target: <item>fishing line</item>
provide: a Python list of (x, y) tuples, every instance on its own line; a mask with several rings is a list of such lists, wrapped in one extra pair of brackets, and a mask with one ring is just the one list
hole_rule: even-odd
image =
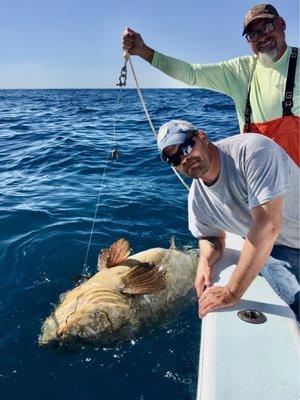
[[(116, 111), (115, 111), (113, 127), (113, 140), (109, 144), (105, 163), (101, 179), (95, 210), (88, 242), (85, 258), (81, 275), (84, 277), (88, 275), (88, 268), (87, 262), (89, 254), (92, 238), (94, 232), (95, 224), (97, 218), (98, 210), (100, 203), (102, 192), (104, 185), (104, 181), (108, 166), (109, 162), (111, 158), (117, 159), (118, 153), (116, 146), (116, 126), (119, 108), (122, 92), (122, 88), (124, 85), (120, 86), (118, 97), (115, 106)], [(112, 150), (110, 149), (115, 148)]]
[[(118, 150), (116, 144), (116, 125), (119, 109), (119, 105), (121, 97), (122, 92), (122, 88), (126, 86), (127, 78), (127, 62), (129, 61), (130, 66), (140, 100), (148, 121), (151, 129), (154, 135), (155, 139), (157, 138), (157, 133), (155, 129), (142, 94), (136, 75), (129, 53), (124, 53), (124, 64), (121, 71), (117, 85), (120, 89), (119, 90), (119, 94), (116, 103), (116, 109), (114, 118), (113, 129), (113, 142), (110, 142), (109, 145), (106, 159), (104, 169), (102, 174), (100, 186), (99, 190), (90, 234), (88, 243), (84, 262), (82, 272), (82, 276), (84, 277), (88, 275), (88, 268), (87, 262), (89, 254), (92, 238), (93, 235), (102, 193), (104, 185), (104, 181), (109, 161), (112, 158), (117, 159), (119, 155)], [(174, 167), (170, 166), (177, 177), (183, 186), (189, 191), (189, 187)], [(114, 150), (111, 151), (112, 146), (114, 146)]]

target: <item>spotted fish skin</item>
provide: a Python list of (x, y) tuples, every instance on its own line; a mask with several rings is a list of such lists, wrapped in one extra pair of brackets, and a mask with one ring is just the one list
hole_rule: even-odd
[(194, 284), (198, 261), (197, 256), (191, 252), (184, 252), (174, 249), (154, 248), (129, 256), (129, 244), (121, 244), (122, 249), (114, 244), (110, 248), (101, 253), (99, 264), (100, 270), (87, 281), (63, 295), (61, 301), (51, 315), (47, 318), (43, 324), (39, 338), (39, 345), (46, 345), (53, 342), (69, 342), (80, 339), (89, 342), (95, 341), (105, 344), (111, 342), (132, 338), (141, 329), (170, 312), (176, 305), (176, 301), (184, 297)]

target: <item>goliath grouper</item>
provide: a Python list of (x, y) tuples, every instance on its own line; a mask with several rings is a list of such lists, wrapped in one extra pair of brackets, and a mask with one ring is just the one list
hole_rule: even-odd
[(62, 300), (55, 310), (44, 322), (39, 340), (40, 346), (54, 342), (68, 342), (76, 340), (85, 341), (96, 341), (104, 344), (112, 341), (129, 339), (139, 330), (171, 311), (176, 306), (177, 300), (184, 297), (193, 286), (197, 269), (198, 257), (190, 251), (184, 252), (173, 249), (154, 248), (130, 256), (129, 243), (121, 238), (109, 248), (101, 251), (98, 260), (98, 272), (88, 280), (62, 296)]

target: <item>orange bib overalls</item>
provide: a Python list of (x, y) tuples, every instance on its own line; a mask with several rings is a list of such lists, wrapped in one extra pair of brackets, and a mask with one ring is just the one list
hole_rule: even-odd
[(291, 51), (289, 62), (287, 78), (284, 99), (282, 103), (282, 117), (270, 121), (259, 123), (251, 123), (251, 113), (250, 96), (251, 84), (248, 94), (245, 111), (245, 116), (244, 133), (250, 132), (255, 133), (260, 133), (272, 139), (282, 147), (296, 163), (299, 167), (300, 161), (300, 145), (299, 141), (300, 135), (300, 119), (298, 116), (294, 116), (292, 112), (293, 102), (293, 95), (298, 49), (293, 47)]

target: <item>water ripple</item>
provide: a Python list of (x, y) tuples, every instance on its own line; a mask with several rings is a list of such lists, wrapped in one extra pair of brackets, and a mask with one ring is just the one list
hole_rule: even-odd
[[(195, 397), (198, 358), (199, 324), (194, 299), (186, 301), (186, 307), (166, 321), (162, 321), (132, 340), (110, 348), (92, 347), (66, 352), (37, 348), (37, 338), (42, 321), (53, 309), (61, 293), (75, 286), (74, 278), (82, 269), (96, 209), (97, 213), (88, 259), (90, 271), (95, 272), (99, 251), (121, 237), (128, 239), (135, 252), (158, 246), (168, 248), (170, 237), (174, 235), (178, 246), (196, 247), (197, 243), (188, 231), (187, 216), (187, 193), (167, 165), (160, 160), (153, 134), (146, 119), (135, 90), (122, 90), (121, 102), (117, 105), (119, 90), (87, 90), (0, 90), (1, 115), (0, 120), (0, 308), (1, 312), (0, 327), (0, 382), (1, 398), (8, 400), (20, 398), (20, 393), (26, 393), (26, 400), (61, 398), (63, 392), (65, 400), (77, 398), (90, 400), (102, 398), (117, 399), (122, 392), (122, 399), (174, 399), (189, 400)], [(177, 89), (163, 90), (142, 90), (156, 129), (163, 123), (172, 118), (186, 119), (205, 129), (212, 141), (238, 131), (233, 103), (225, 96), (203, 90)], [(116, 144), (120, 155), (118, 161), (112, 159), (111, 152)]]

